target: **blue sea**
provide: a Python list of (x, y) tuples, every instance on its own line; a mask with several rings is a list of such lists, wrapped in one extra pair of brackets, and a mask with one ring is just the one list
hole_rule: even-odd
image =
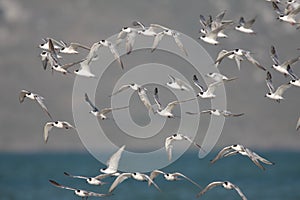
[[(209, 161), (218, 152), (213, 152), (203, 159), (198, 159), (197, 152), (190, 152), (185, 154), (174, 163), (162, 170), (168, 172), (180, 171), (204, 187), (212, 181), (222, 180), (227, 180), (239, 186), (249, 200), (300, 200), (300, 152), (258, 152), (263, 156), (274, 162), (274, 166), (266, 166), (266, 170), (263, 171), (254, 165), (248, 158), (241, 156), (233, 156), (219, 160), (214, 165), (210, 165)], [(105, 168), (102, 164), (89, 154), (81, 153), (49, 153), (27, 154), (1, 153), (0, 156), (1, 161), (0, 170), (0, 200), (58, 200), (80, 199), (80, 197), (75, 196), (72, 191), (65, 190), (52, 186), (47, 180), (52, 179), (61, 184), (102, 193), (106, 193), (109, 187), (109, 184), (100, 187), (86, 184), (84, 180), (74, 179), (64, 176), (64, 171), (78, 175), (94, 176), (98, 174), (100, 168)], [(129, 179), (119, 185), (112, 196), (102, 198), (111, 200), (118, 199), (143, 200), (153, 199), (174, 200), (180, 199), (184, 200), (189, 199), (195, 199), (199, 189), (190, 183), (184, 180), (172, 182), (165, 181), (161, 176), (154, 180), (160, 187), (162, 192), (157, 191), (154, 187), (148, 187), (146, 183), (136, 181)], [(241, 199), (235, 191), (230, 191), (226, 190), (221, 187), (215, 187), (198, 199), (207, 200), (230, 200)], [(107, 178), (106, 182), (112, 182), (114, 178)], [(99, 199), (99, 197), (89, 197), (89, 199)]]

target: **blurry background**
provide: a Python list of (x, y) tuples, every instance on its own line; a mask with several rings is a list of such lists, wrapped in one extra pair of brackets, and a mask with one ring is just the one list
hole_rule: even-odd
[[(50, 71), (43, 71), (39, 56), (40, 50), (38, 46), (44, 37), (51, 37), (69, 42), (77, 42), (90, 46), (95, 42), (108, 37), (119, 32), (122, 27), (131, 26), (132, 20), (139, 20), (147, 24), (158, 23), (179, 31), (197, 40), (199, 27), (199, 14), (215, 16), (223, 10), (228, 10), (224, 19), (233, 19), (236, 23), (240, 17), (244, 16), (246, 20), (258, 16), (254, 25), (257, 35), (248, 35), (232, 30), (225, 31), (230, 37), (226, 39), (220, 39), (222, 45), (212, 46), (198, 40), (214, 59), (220, 50), (240, 48), (253, 51), (255, 58), (273, 74), (273, 82), (276, 87), (289, 80), (271, 69), (272, 62), (269, 55), (270, 46), (274, 44), (282, 61), (296, 56), (300, 54), (296, 49), (299, 47), (299, 32), (294, 27), (278, 21), (270, 3), (260, 0), (243, 1), (223, 0), (204, 1), (190, 0), (186, 2), (169, 0), (135, 1), (103, 1), (91, 0), (39, 1), (29, 0), (25, 2), (17, 0), (0, 0), (0, 64), (2, 69), (0, 86), (2, 94), (0, 108), (0, 147), (1, 151), (25, 152), (66, 150), (70, 151), (75, 150), (84, 151), (84, 147), (76, 133), (65, 134), (59, 130), (50, 136), (55, 138), (45, 146), (42, 139), (44, 123), (50, 120), (35, 103), (26, 100), (22, 105), (18, 101), (18, 96), (21, 89), (31, 90), (45, 97), (47, 106), (56, 119), (72, 122), (71, 96), (74, 76), (66, 76), (56, 73), (52, 76)], [(265, 73), (246, 62), (242, 63), (240, 72), (232, 60), (225, 59), (219, 68), (222, 73), (228, 76), (239, 76), (238, 80), (225, 86), (227, 94), (228, 109), (234, 112), (243, 112), (247, 114), (240, 118), (226, 120), (222, 134), (218, 142), (219, 146), (235, 143), (241, 143), (247, 146), (268, 149), (299, 150), (299, 133), (294, 130), (299, 116), (299, 88), (292, 87), (283, 95), (287, 98), (279, 104), (263, 97), (268, 92), (265, 82)], [(296, 74), (300, 75), (299, 62), (293, 67)]]

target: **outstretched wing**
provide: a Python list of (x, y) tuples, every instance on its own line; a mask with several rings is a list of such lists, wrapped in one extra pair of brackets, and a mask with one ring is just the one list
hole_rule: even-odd
[(163, 108), (161, 106), (160, 100), (159, 102), (158, 92), (158, 88), (155, 88), (154, 93), (154, 99), (159, 109)]
[(272, 77), (270, 72), (269, 71), (267, 72), (266, 83), (268, 88), (270, 92), (270, 93), (274, 93), (275, 90), (273, 85), (272, 82)]
[(175, 41), (178, 47), (183, 51), (186, 56), (188, 56), (187, 50), (185, 48), (179, 37), (179, 33), (175, 32), (172, 34)]
[(171, 161), (172, 157), (172, 150), (173, 146), (172, 144), (173, 140), (171, 135), (169, 138), (168, 136), (165, 140), (165, 148), (168, 155), (168, 160)]
[(85, 95), (85, 101), (92, 107), (93, 111), (98, 111), (98, 109), (90, 100), (86, 92)]
[(122, 69), (124, 69), (124, 66), (122, 61), (120, 57), (118, 52), (117, 51), (115, 47), (112, 43), (110, 43), (109, 48), (114, 57), (119, 63)]
[(184, 178), (199, 188), (202, 189), (202, 187), (194, 181), (188, 177), (181, 173), (177, 172), (178, 173), (174, 173), (173, 175), (183, 177)]
[(285, 91), (292, 86), (290, 83), (286, 83), (288, 84), (284, 84), (278, 87), (274, 94), (277, 95), (282, 96)]
[(125, 90), (130, 88), (130, 85), (126, 84), (128, 85), (123, 85), (114, 93), (109, 96), (111, 96), (115, 95)]
[(250, 55), (250, 52), (247, 52), (244, 54), (248, 61), (251, 63), (264, 71), (266, 71), (266, 69), (256, 60)]
[(146, 92), (145, 89), (141, 88), (138, 88), (138, 94), (140, 98), (140, 99), (148, 110), (149, 111), (153, 111), (152, 105), (151, 104)]
[(35, 99), (36, 101), (46, 113), (51, 119), (53, 119), (44, 103), (44, 98), (38, 95), (35, 97)]
[(107, 162), (107, 164), (108, 168), (112, 171), (115, 171), (115, 173), (118, 169), (119, 161), (121, 157), (123, 150), (124, 152), (125, 146), (124, 144), (120, 149), (111, 156)]
[(152, 183), (153, 180), (160, 174), (166, 174), (162, 171), (158, 170), (153, 170), (150, 174), (150, 180), (152, 180), (152, 181), (148, 181), (148, 185), (149, 187)]
[(204, 193), (213, 188), (216, 186), (222, 185), (224, 183), (220, 181), (215, 181), (217, 182), (213, 182), (209, 184), (201, 191), (196, 195), (197, 198), (203, 195)]
[(246, 22), (245, 21), (244, 28), (250, 29), (248, 28), (251, 28), (254, 23), (256, 19), (256, 17), (254, 17), (254, 18)]
[(165, 32), (161, 32), (157, 34), (154, 39), (151, 51), (152, 52), (156, 49), (159, 43), (162, 39), (165, 34), (163, 33)]
[(244, 195), (238, 186), (232, 184), (233, 188), (235, 189), (242, 199), (243, 200), (247, 200), (246, 196)]
[(201, 86), (199, 81), (196, 75), (193, 75), (193, 83), (199, 88), (201, 92), (204, 92), (204, 90), (202, 86)]
[(219, 152), (215, 158), (210, 161), (211, 164), (215, 163), (215, 162), (224, 156), (224, 154), (228, 153), (229, 150), (231, 150), (231, 146), (226, 146), (228, 147), (225, 147), (220, 151)]
[(272, 45), (271, 48), (270, 52), (271, 54), (271, 58), (273, 62), (277, 65), (280, 65), (280, 63), (277, 52), (276, 51), (275, 46)]
[(27, 93), (28, 95), (29, 91), (25, 90), (21, 90), (21, 92), (19, 94), (19, 101), (21, 104), (24, 100), (26, 96)]
[(123, 173), (121, 174), (116, 178), (112, 184), (109, 189), (109, 193), (110, 193), (121, 183), (125, 180), (131, 177), (131, 173)]
[(72, 190), (74, 191), (77, 190), (77, 189), (66, 186), (64, 186), (60, 184), (53, 180), (49, 180), (50, 183), (55, 186), (63, 189)]
[(53, 122), (49, 122), (45, 124), (44, 129), (44, 142), (47, 143), (49, 135), (49, 131), (53, 128), (52, 123)]
[(64, 172), (64, 175), (74, 178), (84, 179), (86, 180), (90, 177), (81, 176), (73, 175), (66, 172)]

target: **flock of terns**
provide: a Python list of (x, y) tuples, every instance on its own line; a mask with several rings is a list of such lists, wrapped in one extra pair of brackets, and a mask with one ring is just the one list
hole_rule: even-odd
[[(116, 47), (124, 41), (127, 54), (131, 53), (134, 47), (134, 43), (137, 36), (153, 37), (152, 53), (158, 46), (160, 41), (166, 36), (172, 37), (179, 48), (185, 56), (188, 56), (188, 52), (181, 41), (179, 32), (158, 24), (151, 24), (147, 26), (138, 21), (134, 21), (131, 27), (123, 27), (115, 42), (104, 40), (95, 43), (90, 47), (77, 43), (72, 43), (68, 44), (63, 41), (58, 41), (52, 38), (47, 38), (38, 46), (44, 51), (40, 54), (44, 70), (51, 67), (52, 73), (55, 71), (66, 75), (73, 74), (90, 78), (96, 77), (91, 70), (91, 64), (100, 57), (97, 52), (100, 47), (108, 48), (112, 55), (119, 64), (122, 70), (124, 66)], [(228, 181), (218, 181), (212, 182), (203, 188), (193, 180), (179, 172), (166, 172), (156, 169), (152, 171), (149, 175), (137, 172), (133, 173), (122, 173), (118, 171), (118, 167), (121, 156), (125, 148), (125, 144), (118, 151), (113, 154), (107, 162), (107, 168), (100, 170), (101, 174), (93, 177), (79, 176), (64, 172), (66, 176), (79, 179), (84, 179), (88, 184), (101, 186), (108, 183), (101, 181), (105, 178), (110, 177), (116, 177), (110, 187), (108, 192), (103, 194), (78, 189), (62, 185), (53, 180), (49, 180), (54, 186), (65, 189), (74, 191), (76, 195), (86, 199), (90, 196), (102, 197), (111, 195), (118, 185), (129, 178), (141, 181), (147, 182), (149, 186), (153, 185), (157, 190), (161, 191), (159, 186), (153, 181), (157, 176), (161, 175), (168, 181), (175, 181), (184, 179), (202, 190), (195, 196), (199, 197), (209, 190), (217, 186), (221, 186), (227, 189), (236, 191), (243, 200), (247, 199), (239, 187)], [(275, 90), (273, 85), (271, 73), (256, 60), (252, 56), (251, 52), (243, 49), (223, 50), (219, 52), (214, 64), (218, 67), (224, 58), (234, 59), (239, 70), (241, 62), (245, 59), (262, 71), (267, 71), (266, 76), (266, 83), (269, 91), (265, 96), (278, 102), (284, 99), (282, 95), (286, 90), (292, 86), (300, 87), (300, 80), (296, 74), (292, 70), (291, 66), (300, 60), (300, 56), (281, 62), (274, 46), (270, 47), (270, 55), (273, 62), (272, 68), (276, 71), (291, 79), (290, 81), (281, 85)], [(168, 103), (164, 108), (159, 100), (159, 92), (158, 87), (154, 89), (153, 98), (156, 106), (151, 104), (148, 95), (148, 89), (136, 83), (131, 83), (122, 86), (109, 96), (116, 95), (121, 92), (131, 89), (137, 92), (141, 101), (149, 112), (153, 112), (163, 117), (172, 118), (176, 117), (172, 112), (173, 108), (177, 105), (185, 102), (194, 100), (198, 98), (209, 99), (216, 98), (215, 90), (219, 86), (229, 81), (234, 81), (238, 77), (233, 77), (229, 78), (219, 73), (209, 73), (205, 76), (214, 81), (205, 88), (202, 85), (195, 74), (191, 79), (199, 91), (194, 98), (181, 101), (176, 100)], [(200, 15), (200, 22), (201, 26), (200, 33), (203, 34), (200, 39), (207, 43), (215, 45), (219, 44), (218, 38), (223, 38), (230, 37), (224, 32), (233, 26), (235, 30), (248, 34), (258, 34), (252, 28), (256, 18), (246, 20), (242, 16), (235, 26), (233, 20), (224, 20), (225, 10), (214, 18), (210, 16), (206, 19), (203, 15)], [(262, 164), (273, 165), (274, 163), (261, 156), (240, 144), (235, 144), (223, 148), (211, 161), (211, 165), (219, 159), (239, 154), (248, 157), (259, 169), (266, 170)], [(279, 20), (290, 23), (291, 25), (300, 24), (295, 18), (300, 11), (300, 4), (294, 0), (288, 0), (286, 4), (276, 0), (267, 0), (271, 3), (278, 16)], [(203, 151), (206, 151), (202, 147), (187, 136), (180, 133), (175, 133), (165, 139), (165, 148), (170, 162), (172, 159), (172, 151), (174, 142), (179, 141), (187, 141)], [(107, 114), (113, 110), (127, 109), (129, 106), (114, 108), (106, 108), (99, 110), (89, 98), (88, 94), (84, 94), (84, 100), (92, 109), (90, 113), (103, 120), (108, 119)], [(53, 119), (46, 106), (43, 97), (30, 91), (22, 90), (19, 96), (20, 104), (27, 98), (36, 101), (49, 117), (52, 120)], [(49, 136), (49, 131), (54, 127), (64, 129), (77, 129), (67, 121), (51, 121), (46, 123), (44, 127), (44, 142), (47, 143)], [(232, 117), (239, 117), (245, 113), (235, 113), (225, 110), (220, 110), (216, 108), (212, 108), (196, 113), (187, 111), (186, 114), (192, 115), (205, 114), (207, 113), (215, 116)], [(176, 77), (169, 75), (170, 81), (166, 85), (175, 90), (190, 91), (194, 88), (187, 83)], [(81, 50), (88, 52), (86, 57), (78, 61), (61, 65), (62, 54), (80, 54)], [(80, 68), (72, 72), (68, 69), (79, 64)], [(300, 129), (300, 118), (298, 119), (296, 130)], [(286, 6), (283, 10), (279, 7)]]

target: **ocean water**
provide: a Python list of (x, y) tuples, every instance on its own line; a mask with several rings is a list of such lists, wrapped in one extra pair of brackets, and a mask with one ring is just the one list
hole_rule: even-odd
[[(179, 159), (162, 171), (171, 172), (178, 171), (183, 173), (204, 187), (212, 181), (223, 180), (227, 180), (239, 186), (249, 200), (300, 200), (300, 152), (258, 152), (263, 156), (274, 162), (275, 166), (266, 166), (266, 170), (263, 171), (254, 165), (250, 160), (245, 157), (239, 156), (233, 156), (217, 161), (214, 165), (210, 165), (209, 161), (218, 152), (212, 152), (206, 158), (199, 160), (196, 152), (190, 152), (185, 154)], [(74, 179), (64, 176), (64, 171), (78, 175), (94, 176), (98, 174), (100, 168), (105, 167), (89, 154), (79, 153), (63, 153), (20, 154), (2, 153), (0, 156), (1, 161), (0, 170), (0, 200), (58, 200), (80, 199), (70, 191), (54, 187), (47, 181), (51, 179), (55, 180), (61, 184), (102, 193), (106, 193), (113, 178), (104, 179), (108, 184), (100, 187), (86, 184), (84, 180)], [(154, 187), (148, 187), (146, 183), (136, 181), (129, 179), (119, 185), (112, 196), (104, 197), (104, 199), (126, 199), (135, 200), (160, 199), (164, 200), (189, 199), (195, 199), (199, 189), (187, 181), (183, 180), (173, 182), (165, 181), (161, 176), (154, 180), (160, 187), (162, 192), (157, 191)], [(221, 199), (224, 200), (230, 200), (241, 199), (235, 191), (230, 191), (226, 190), (221, 187), (216, 187), (206, 193), (198, 199), (211, 200)], [(100, 197), (91, 197), (88, 199), (97, 199)]]

